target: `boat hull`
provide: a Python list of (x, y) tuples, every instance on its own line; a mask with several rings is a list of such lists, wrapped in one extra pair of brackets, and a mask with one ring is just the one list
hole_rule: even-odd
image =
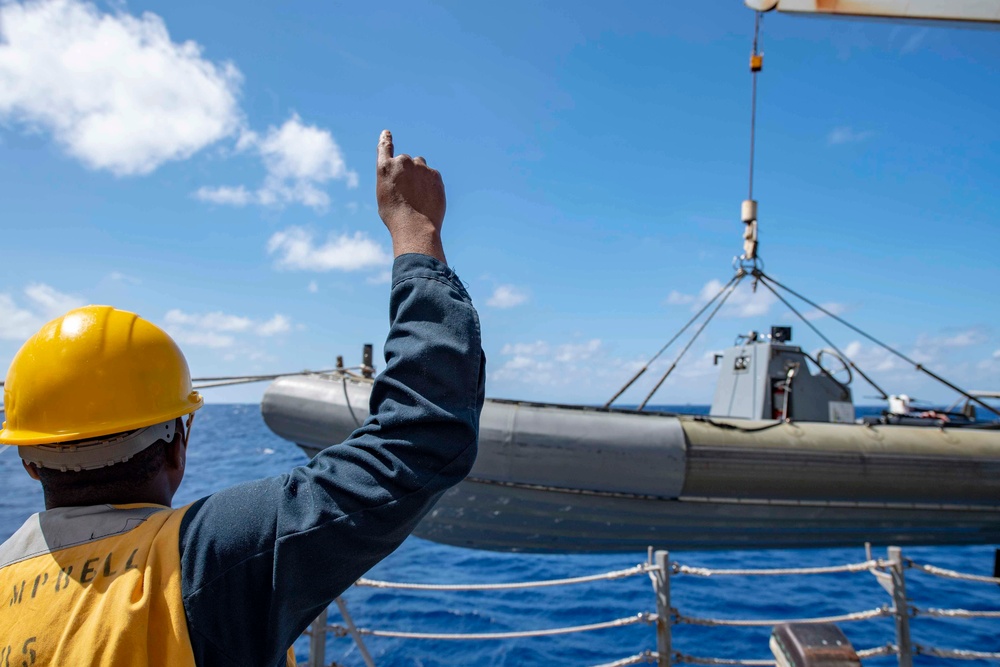
[(665, 498), (585, 493), (493, 483), (472, 478), (448, 491), (415, 531), (418, 536), (441, 543), (488, 550), (544, 553), (644, 551), (648, 546), (675, 551), (857, 546), (865, 542), (883, 546), (987, 544), (1000, 543), (1000, 514), (996, 507), (959, 505), (804, 502), (700, 497)]
[[(483, 549), (532, 552), (633, 551), (647, 548), (688, 549), (791, 548), (854, 545), (863, 542), (903, 545), (1000, 543), (1000, 431), (714, 419), (624, 410), (612, 410), (489, 399), (481, 418), (479, 455), (469, 478), (445, 494), (416, 530), (417, 535), (443, 543)], [(343, 440), (367, 417), (371, 382), (344, 376), (302, 376), (277, 380), (265, 393), (261, 408), (267, 426), (311, 454)]]

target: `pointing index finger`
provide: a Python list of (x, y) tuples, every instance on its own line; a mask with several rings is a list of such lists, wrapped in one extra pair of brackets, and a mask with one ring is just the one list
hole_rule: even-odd
[(377, 151), (377, 162), (379, 167), (392, 158), (394, 154), (394, 147), (391, 132), (387, 129), (382, 131), (379, 140)]

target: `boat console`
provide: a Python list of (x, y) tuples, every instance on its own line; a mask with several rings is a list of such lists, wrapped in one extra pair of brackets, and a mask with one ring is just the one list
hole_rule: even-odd
[[(716, 357), (716, 362), (720, 367), (720, 374), (710, 412), (712, 416), (752, 419), (775, 419), (816, 422), (853, 423), (855, 418), (850, 387), (850, 375), (843, 381), (810, 357), (799, 347), (791, 344), (791, 326), (773, 326), (769, 335), (754, 332), (738, 337), (735, 345)], [(807, 361), (812, 361), (817, 373), (812, 372)]]

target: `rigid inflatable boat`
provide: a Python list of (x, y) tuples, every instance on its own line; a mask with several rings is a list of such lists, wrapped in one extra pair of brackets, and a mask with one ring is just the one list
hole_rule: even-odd
[[(782, 339), (755, 335), (720, 355), (721, 374), (710, 416), (487, 399), (481, 421), (479, 457), (469, 478), (445, 494), (416, 530), (416, 535), (447, 544), (492, 550), (538, 552), (637, 551), (652, 546), (677, 550), (825, 547), (868, 543), (902, 545), (984, 544), (1000, 542), (1000, 431), (996, 425), (935, 413), (935, 418), (910, 417), (911, 426), (894, 423), (855, 423), (849, 389), (823, 370), (811, 374), (803, 351)], [(262, 401), (263, 418), (275, 433), (294, 442), (309, 454), (344, 440), (367, 418), (372, 380), (346, 371), (280, 378), (270, 385)]]

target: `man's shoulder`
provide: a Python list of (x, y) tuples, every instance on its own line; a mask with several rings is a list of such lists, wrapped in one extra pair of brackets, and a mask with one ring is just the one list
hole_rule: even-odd
[(145, 524), (150, 518), (163, 512), (183, 511), (159, 505), (118, 505), (100, 504), (91, 506), (58, 508), (31, 515), (13, 535), (0, 546), (0, 568), (41, 555), (126, 533)]

